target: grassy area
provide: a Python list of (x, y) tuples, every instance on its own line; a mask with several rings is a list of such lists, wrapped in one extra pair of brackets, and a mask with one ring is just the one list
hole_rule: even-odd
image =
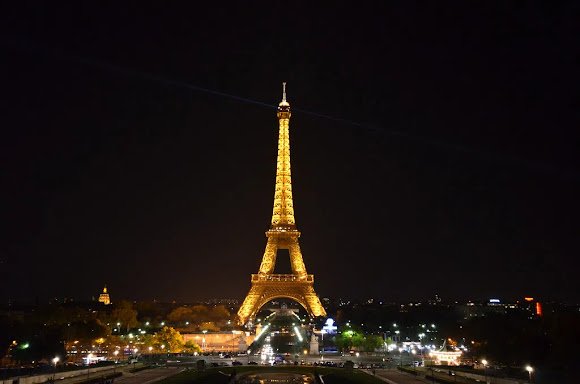
[(251, 366), (243, 366), (241, 367), (226, 367), (210, 368), (203, 372), (197, 372), (193, 370), (187, 371), (159, 382), (161, 384), (225, 384), (229, 382), (230, 376), (234, 370), (238, 374), (249, 372), (283, 372), (321, 374), (323, 375), (325, 383), (330, 384), (379, 384), (384, 382), (358, 370), (350, 372), (339, 368), (335, 368), (304, 366), (283, 366), (273, 367)]

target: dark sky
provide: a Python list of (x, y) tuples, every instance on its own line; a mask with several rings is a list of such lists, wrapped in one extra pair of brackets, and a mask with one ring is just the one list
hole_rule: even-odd
[(56, 4), (29, 2), (2, 11), (0, 50), (2, 112), (0, 118), (1, 190), (0, 297), (4, 300), (71, 296), (81, 299), (96, 295), (106, 282), (114, 300), (122, 298), (188, 301), (213, 297), (244, 297), (250, 285), (249, 274), (257, 272), (265, 245), (273, 201), (277, 131), (275, 108), (281, 97), (281, 82), (286, 80), (292, 109), (291, 132), (294, 199), (304, 259), (320, 296), (381, 297), (394, 300), (440, 296), (447, 298), (519, 297), (523, 294), (572, 302), (580, 301), (578, 270), (580, 172), (578, 158), (578, 3), (570, 2), (429, 2), (404, 1), (379, 7), (350, 2), (314, 6), (309, 2), (211, 2), (215, 5), (134, 2), (134, 7), (114, 2)]

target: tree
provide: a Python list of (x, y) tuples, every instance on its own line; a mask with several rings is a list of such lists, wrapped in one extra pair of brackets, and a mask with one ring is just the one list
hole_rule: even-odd
[(208, 320), (216, 322), (224, 322), (230, 319), (231, 315), (228, 309), (223, 305), (218, 305), (214, 307), (209, 311), (209, 318)]
[(196, 305), (191, 307), (192, 315), (192, 321), (196, 323), (200, 323), (209, 320), (209, 310), (207, 306), (201, 305)]
[(339, 348), (343, 351), (349, 351), (354, 347), (358, 347), (362, 344), (363, 338), (361, 334), (351, 329), (350, 329), (343, 332), (336, 337), (336, 343)]
[(120, 301), (112, 312), (111, 317), (114, 322), (122, 323), (120, 324), (126, 327), (126, 331), (129, 332), (130, 329), (135, 327), (139, 324), (137, 320), (137, 311), (134, 310), (132, 304), (127, 301)]
[(192, 310), (187, 307), (183, 306), (175, 309), (168, 314), (167, 318), (171, 323), (176, 324), (182, 324), (186, 322), (187, 321), (192, 321), (193, 317)]
[[(173, 328), (165, 326), (160, 331), (156, 333), (156, 347), (159, 349), (164, 349), (170, 352), (174, 353), (182, 351), (184, 345), (183, 338), (180, 333)], [(161, 348), (164, 344), (165, 348)]]
[(69, 327), (62, 328), (65, 332), (65, 338), (68, 340), (79, 340), (83, 343), (90, 344), (92, 340), (109, 337), (110, 333), (110, 329), (106, 325), (102, 324), (100, 320), (96, 319), (88, 319), (88, 320), (72, 322)]
[(199, 325), (199, 329), (203, 331), (203, 330), (215, 332), (218, 331), (220, 331), (220, 328), (213, 322), (201, 322)]
[(201, 349), (199, 345), (195, 343), (191, 340), (188, 340), (184, 345), (184, 351), (188, 353), (192, 353), (196, 352), (200, 353), (201, 351)]
[(365, 351), (372, 352), (379, 348), (380, 348), (383, 343), (383, 339), (379, 336), (375, 335), (367, 335), (364, 339), (362, 346)]

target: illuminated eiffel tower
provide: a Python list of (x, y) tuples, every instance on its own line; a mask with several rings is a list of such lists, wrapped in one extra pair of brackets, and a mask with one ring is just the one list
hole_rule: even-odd
[[(277, 116), (279, 120), (279, 134), (275, 191), (273, 212), (270, 229), (266, 232), (267, 242), (265, 250), (258, 274), (251, 274), (251, 288), (238, 312), (239, 323), (244, 324), (257, 313), (263, 305), (276, 298), (289, 298), (299, 303), (306, 309), (310, 316), (325, 316), (326, 312), (313, 288), (314, 276), (306, 272), (298, 240), (300, 233), (296, 228), (293, 205), (291, 181), (289, 132), (290, 106), (286, 99), (285, 83), (283, 83), (283, 97), (278, 107)], [(273, 274), (278, 249), (289, 249), (292, 274)]]

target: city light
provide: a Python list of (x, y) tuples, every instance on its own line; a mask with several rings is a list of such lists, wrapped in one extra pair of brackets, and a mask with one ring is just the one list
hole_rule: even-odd
[(529, 375), (529, 381), (531, 384), (532, 380), (532, 374), (534, 370), (530, 365), (527, 365), (525, 368), (526, 372), (527, 371)]

